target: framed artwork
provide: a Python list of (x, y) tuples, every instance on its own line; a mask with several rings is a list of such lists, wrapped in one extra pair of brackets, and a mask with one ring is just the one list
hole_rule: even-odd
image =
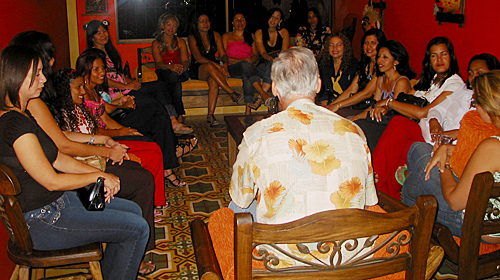
[(107, 0), (85, 0), (85, 14), (97, 14), (108, 13), (108, 9)]
[(464, 8), (465, 10), (465, 0), (435, 0), (434, 13), (436, 17), (436, 21), (438, 21), (440, 25), (443, 22), (457, 23), (462, 28), (465, 21)]

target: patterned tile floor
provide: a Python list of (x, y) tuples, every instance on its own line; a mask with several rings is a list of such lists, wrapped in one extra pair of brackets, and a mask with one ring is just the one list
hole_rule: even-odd
[(205, 121), (205, 117), (186, 117), (186, 124), (193, 127), (196, 136), (199, 140), (198, 147), (188, 155), (181, 158), (179, 167), (176, 171), (187, 183), (187, 187), (176, 188), (166, 183), (166, 197), (172, 207), (163, 211), (163, 221), (156, 224), (156, 249), (148, 252), (146, 260), (152, 260), (157, 269), (154, 273), (146, 277), (139, 277), (139, 279), (180, 279), (185, 280), (198, 279), (195, 257), (189, 229), (189, 222), (198, 216), (207, 220), (212, 212), (222, 207), (226, 207), (230, 200), (228, 193), (230, 174), (227, 158), (227, 134), (222, 115), (217, 117), (221, 125), (211, 128)]

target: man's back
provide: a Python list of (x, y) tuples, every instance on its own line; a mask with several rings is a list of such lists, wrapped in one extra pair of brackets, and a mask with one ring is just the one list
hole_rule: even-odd
[(317, 105), (307, 99), (300, 99), (291, 103), (285, 111), (257, 123), (246, 130), (242, 144), (240, 144), (238, 158), (234, 166), (230, 190), (230, 194), (234, 202), (241, 207), (247, 207), (257, 196), (257, 210), (256, 221), (270, 224), (283, 223), (298, 219), (311, 214), (327, 210), (346, 208), (358, 208), (363, 209), (365, 205), (373, 205), (378, 202), (373, 181), (373, 173), (371, 165), (371, 157), (362, 131), (353, 123)]

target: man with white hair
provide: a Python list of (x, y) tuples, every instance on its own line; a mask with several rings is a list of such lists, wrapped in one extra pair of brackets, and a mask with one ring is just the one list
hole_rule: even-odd
[(321, 211), (345, 208), (363, 208), (367, 206), (375, 205), (378, 201), (374, 184), (370, 152), (363, 132), (356, 124), (322, 107), (315, 105), (314, 100), (321, 87), (318, 68), (314, 55), (310, 50), (300, 47), (295, 47), (281, 53), (272, 66), (272, 93), (278, 98), (283, 111), (250, 126), (245, 132), (233, 170), (229, 193), (233, 201), (230, 206), (236, 212), (241, 211), (252, 204), (254, 220), (260, 223), (275, 224), (289, 222)]

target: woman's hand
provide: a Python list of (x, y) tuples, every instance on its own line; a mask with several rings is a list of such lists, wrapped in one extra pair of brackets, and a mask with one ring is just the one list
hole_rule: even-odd
[(180, 75), (181, 74), (184, 72), (184, 69), (183, 65), (179, 64), (168, 64), (167, 66), (167, 70), (168, 69), (174, 72), (175, 72)]
[(365, 119), (367, 117), (368, 111), (364, 111), (359, 114), (349, 119), (350, 120), (354, 122), (355, 121), (359, 119)]
[[(380, 107), (375, 107), (374, 109), (370, 110), (370, 116), (372, 120), (376, 120), (377, 122), (381, 122), (382, 120), (382, 116), (386, 114), (388, 112), (388, 108), (386, 106), (382, 106)], [(378, 105), (378, 102), (377, 103)]]
[(116, 104), (114, 101), (115, 105), (121, 108), (125, 108), (127, 107), (135, 109), (136, 107), (135, 98), (136, 97), (127, 95), (121, 97), (116, 100)]
[(227, 63), (226, 64), (225, 62), (221, 68), (221, 73), (225, 76), (223, 77), (229, 78), (230, 76), (228, 71), (228, 67)]
[(142, 136), (142, 134), (135, 129), (128, 127), (122, 127), (118, 129), (119, 135), (120, 136), (137, 135)]
[(425, 178), (427, 181), (430, 177), (430, 173), (432, 169), (436, 166), (438, 166), (440, 172), (443, 173), (446, 166), (449, 162), (452, 153), (455, 146), (450, 144), (444, 144), (446, 145), (441, 145), (434, 153), (433, 151), (433, 155), (431, 159), (425, 168), (424, 171), (426, 173)]
[(378, 100), (375, 106), (376, 107), (382, 107), (387, 105), (387, 99), (380, 99), (382, 100)]
[(112, 198), (120, 191), (120, 179), (116, 176), (112, 174), (103, 172), (102, 171), (99, 177), (103, 177), (104, 179), (104, 183), (105, 201), (109, 203)]
[(112, 164), (118, 163), (120, 165), (122, 164), (124, 159), (129, 160), (130, 158), (127, 153), (127, 151), (128, 149), (123, 147), (122, 145), (116, 145), (110, 148), (110, 153), (109, 158), (112, 162)]
[(132, 82), (126, 84), (126, 89), (135, 90), (139, 90), (141, 87), (141, 83), (136, 80), (135, 80), (131, 81)]
[(340, 103), (333, 103), (329, 105), (328, 104), (327, 109), (328, 109), (332, 111), (333, 112), (335, 112), (339, 110), (341, 105)]

